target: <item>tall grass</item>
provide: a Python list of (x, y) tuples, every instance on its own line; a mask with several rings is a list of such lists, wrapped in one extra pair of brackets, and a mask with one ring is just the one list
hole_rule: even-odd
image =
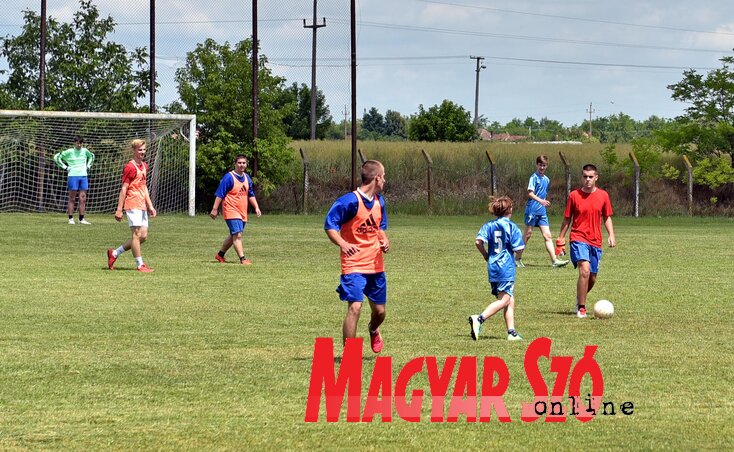
[[(610, 168), (603, 160), (600, 151), (606, 146), (601, 144), (580, 144), (489, 143), (485, 142), (462, 143), (389, 142), (365, 141), (357, 145), (368, 159), (378, 159), (385, 164), (387, 182), (385, 190), (389, 211), (395, 213), (428, 214), (427, 162), (420, 151), (425, 150), (433, 160), (432, 187), (434, 202), (432, 214), (481, 214), (486, 212), (486, 203), (490, 193), (490, 167), (486, 152), (491, 152), (497, 164), (497, 194), (508, 194), (522, 209), (526, 201), (528, 178), (535, 169), (535, 158), (542, 153), (550, 158), (547, 174), (551, 180), (550, 199), (552, 203), (550, 215), (560, 215), (565, 205), (566, 193), (565, 170), (558, 153), (564, 153), (571, 167), (571, 188), (577, 187), (582, 166), (587, 163), (596, 164), (600, 171), (599, 186), (609, 191), (617, 214), (630, 214), (633, 210), (633, 181), (631, 175)], [(349, 189), (351, 158), (350, 143), (345, 141), (296, 141), (291, 144), (295, 157), (291, 167), (292, 181), (276, 190), (264, 203), (268, 209), (290, 212), (300, 211), (303, 182), (303, 169), (299, 149), (303, 149), (308, 157), (309, 187), (307, 210), (311, 212), (325, 212), (335, 198)], [(686, 194), (684, 185), (644, 178), (641, 193), (641, 210), (643, 214), (684, 214), (686, 206)], [(620, 160), (626, 160), (632, 148), (628, 143), (615, 147)], [(665, 162), (679, 164), (677, 156), (665, 156)]]

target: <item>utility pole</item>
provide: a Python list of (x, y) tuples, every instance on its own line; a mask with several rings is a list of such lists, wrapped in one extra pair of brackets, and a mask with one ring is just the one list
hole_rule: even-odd
[(156, 39), (155, 32), (156, 28), (155, 23), (155, 0), (150, 0), (150, 4), (149, 45), (150, 50), (149, 61), (150, 72), (149, 83), (149, 91), (150, 99), (149, 107), (150, 113), (156, 113), (156, 66), (155, 62), (156, 54)]
[(482, 62), (485, 58), (481, 56), (470, 56), (470, 59), (476, 59), (476, 72), (475, 95), (474, 123), (475, 128), (478, 126), (478, 114), (479, 92), (479, 74), (481, 70), (487, 68)]
[(589, 115), (589, 136), (591, 139), (592, 135), (592, 115), (595, 111), (592, 107), (592, 102), (590, 102), (589, 108), (587, 111), (587, 112)]
[(312, 28), (312, 58), (311, 81), (311, 91), (310, 130), (310, 140), (316, 140), (316, 97), (317, 93), (316, 82), (316, 53), (317, 33), (317, 29), (326, 26), (325, 17), (321, 19), (324, 20), (322, 24), (316, 24), (317, 6), (317, 0), (314, 0), (313, 5), (313, 20), (312, 25), (306, 25), (306, 19), (303, 19), (303, 28)]
[(258, 11), (257, 13), (258, 0), (253, 0), (252, 5), (252, 96), (252, 135), (253, 153), (252, 176), (256, 178), (259, 167), (258, 149), (257, 151), (259, 129), (258, 125), (259, 119), (259, 96), (258, 73), (259, 65), (258, 48), (259, 44), (258, 39)]
[(356, 41), (356, 0), (350, 0), (350, 38), (351, 60), (351, 133), (351, 176), (350, 191), (354, 191), (357, 186), (357, 123), (356, 125), (357, 109), (356, 93), (357, 87), (357, 73), (356, 68), (357, 64)]
[(347, 106), (345, 103), (344, 112), (343, 110), (344, 118), (344, 138), (346, 141), (348, 136), (347, 133), (347, 120), (349, 112), (347, 108)]

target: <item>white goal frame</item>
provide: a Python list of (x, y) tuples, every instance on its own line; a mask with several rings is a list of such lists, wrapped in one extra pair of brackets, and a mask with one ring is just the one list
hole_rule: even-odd
[(152, 120), (168, 120), (189, 121), (189, 127), (187, 140), (189, 144), (188, 205), (188, 216), (195, 216), (196, 154), (196, 115), (182, 114), (160, 114), (138, 113), (113, 113), (91, 112), (47, 111), (17, 110), (0, 110), (0, 117), (21, 117), (44, 118), (68, 118), (91, 119)]

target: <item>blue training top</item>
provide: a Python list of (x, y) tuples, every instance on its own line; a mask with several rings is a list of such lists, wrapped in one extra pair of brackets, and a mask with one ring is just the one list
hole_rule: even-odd
[[(326, 215), (324, 227), (325, 230), (341, 230), (341, 226), (355, 217), (357, 213), (359, 205), (358, 199), (354, 193), (350, 192), (341, 196), (335, 201)], [(375, 200), (379, 200), (382, 212), (382, 218), (380, 225), (380, 230), (387, 230), (388, 224), (384, 198), (378, 193), (371, 202), (365, 197), (360, 195), (364, 204), (367, 209), (371, 209), (374, 205)]]
[[(542, 199), (547, 199), (549, 184), (550, 186), (550, 181), (548, 177), (544, 175), (542, 176), (535, 172), (530, 177), (527, 189), (528, 191), (532, 190), (535, 195)], [(546, 208), (536, 200), (529, 198), (525, 211), (525, 217), (533, 215), (547, 215)]]
[(515, 280), (516, 269), (514, 261), (514, 252), (525, 248), (521, 232), (518, 226), (507, 217), (500, 217), (495, 220), (485, 223), (481, 228), (477, 235), (476, 239), (481, 240), (487, 244), (489, 257), (487, 264), (488, 268), (488, 277), (490, 282), (502, 282)]
[[(223, 176), (217, 189), (214, 196), (224, 199), (229, 191), (233, 188), (234, 182), (230, 176), (229, 172)], [(242, 178), (235, 173), (233, 174), (240, 182), (244, 182), (246, 177), (248, 184), (249, 188), (248, 193), (248, 198), (255, 197), (255, 193), (253, 187), (253, 183), (248, 173), (244, 173)]]

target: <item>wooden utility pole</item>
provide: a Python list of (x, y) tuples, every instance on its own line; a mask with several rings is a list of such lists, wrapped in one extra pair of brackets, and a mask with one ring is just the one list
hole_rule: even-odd
[(312, 25), (306, 25), (306, 19), (303, 19), (303, 28), (312, 28), (312, 57), (311, 80), (311, 97), (310, 126), (310, 140), (316, 140), (316, 125), (317, 121), (316, 114), (316, 101), (317, 97), (316, 76), (316, 54), (317, 32), (318, 28), (326, 27), (325, 18), (322, 18), (323, 22), (322, 24), (317, 24), (317, 0), (314, 0), (313, 5), (313, 18)]
[(592, 102), (590, 102), (589, 108), (587, 111), (587, 112), (589, 115), (589, 136), (591, 139), (592, 135), (592, 115), (595, 111), (592, 107)]
[(479, 74), (481, 70), (486, 68), (485, 64), (480, 64), (485, 58), (481, 56), (470, 56), (470, 59), (476, 59), (476, 71), (475, 94), (475, 98), (474, 121), (474, 126), (478, 128), (478, 114), (479, 92)]

